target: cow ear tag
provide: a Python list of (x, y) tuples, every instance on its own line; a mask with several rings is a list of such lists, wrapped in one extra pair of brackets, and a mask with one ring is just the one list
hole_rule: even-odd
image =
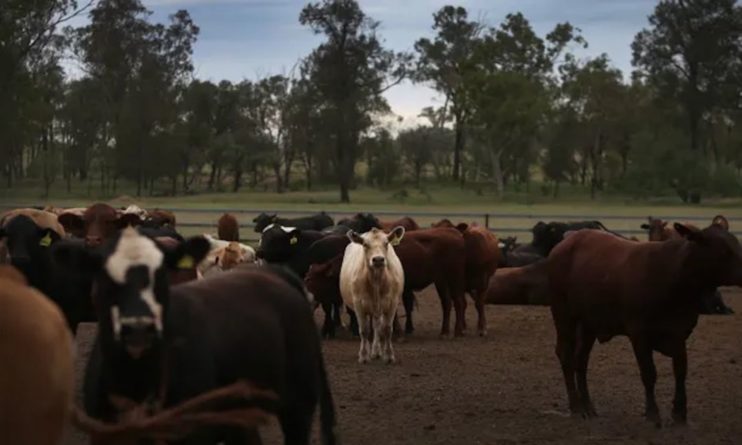
[(46, 233), (46, 235), (40, 240), (39, 245), (43, 247), (48, 247), (50, 246), (52, 241), (50, 233)]
[(189, 269), (193, 268), (194, 264), (194, 260), (192, 256), (190, 255), (185, 255), (178, 261), (177, 266), (177, 268), (182, 269)]
[(292, 237), (290, 240), (290, 244), (293, 245), (297, 243), (298, 241), (297, 237)]
[(400, 243), (400, 239), (396, 237), (395, 237), (391, 243), (392, 246), (398, 246)]

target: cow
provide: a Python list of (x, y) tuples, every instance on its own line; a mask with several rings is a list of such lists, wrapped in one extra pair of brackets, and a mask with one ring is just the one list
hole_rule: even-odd
[(596, 339), (603, 343), (618, 335), (629, 336), (645, 388), (645, 418), (660, 426), (660, 415), (655, 399), (654, 388), (657, 375), (652, 356), (654, 350), (672, 358), (675, 377), (675, 394), (672, 414), (676, 422), (685, 424), (687, 416), (685, 383), (687, 371), (686, 341), (697, 324), (699, 300), (704, 293), (725, 285), (742, 285), (742, 248), (735, 236), (716, 223), (703, 230), (676, 222), (673, 227), (685, 239), (654, 243), (636, 243), (593, 230), (580, 230), (555, 247), (548, 258), (547, 270), (551, 297), (551, 310), (557, 333), (556, 351), (562, 367), (571, 412), (578, 415), (595, 416), (595, 410), (589, 395), (586, 376), (590, 352)]
[(609, 231), (600, 221), (558, 222), (552, 222), (546, 223), (539, 221), (532, 229), (533, 238), (531, 244), (536, 249), (538, 253), (544, 257), (548, 256), (551, 251), (558, 243), (562, 241), (565, 233), (569, 231), (584, 229), (591, 229), (609, 232), (620, 237), (617, 233)]
[[(15, 217), (19, 215), (24, 215), (32, 219), (36, 225), (42, 229), (50, 229), (57, 233), (62, 238), (66, 236), (64, 229), (58, 221), (56, 214), (43, 210), (31, 208), (23, 208), (8, 211), (0, 215), (0, 230)], [(0, 236), (0, 264), (4, 264), (9, 262), (7, 244)]]
[(343, 259), (343, 253), (326, 262), (311, 264), (304, 279), (305, 285), (312, 294), (317, 304), (321, 305), (325, 316), (321, 331), (323, 337), (335, 338), (335, 329), (342, 324), (340, 317), (340, 309), (343, 304), (342, 297), (340, 293), (339, 280)]
[(681, 235), (671, 227), (667, 227), (668, 223), (669, 222), (649, 216), (648, 219), (648, 223), (641, 224), (641, 229), (648, 231), (648, 237), (649, 241), (656, 241), (677, 240), (682, 239)]
[(253, 221), (255, 224), (254, 231), (261, 234), (265, 229), (271, 225), (277, 225), (289, 227), (293, 227), (298, 229), (307, 230), (321, 231), (326, 228), (334, 225), (332, 218), (323, 211), (311, 216), (295, 218), (283, 218), (279, 217), (275, 214), (270, 215), (264, 212), (255, 217)]
[(460, 223), (454, 226), (449, 219), (444, 219), (432, 225), (434, 227), (445, 227), (457, 229), (463, 236), (466, 248), (466, 290), (474, 301), (478, 316), (478, 332), (480, 336), (486, 335), (486, 320), (484, 306), (484, 295), (488, 287), (488, 283), (495, 272), (500, 261), (501, 254), (497, 238), (489, 229), (472, 224)]
[(228, 213), (224, 213), (219, 219), (217, 223), (218, 231), (217, 231), (219, 239), (225, 241), (232, 242), (230, 241), (240, 242), (239, 233), (239, 224), (235, 216)]
[(36, 290), (27, 286), (25, 277), (11, 266), (3, 265), (0, 269), (0, 322), (3, 337), (0, 344), (0, 391), (0, 429), (3, 443), (14, 444), (54, 445), (60, 443), (65, 428), (68, 422), (74, 391), (72, 338), (61, 312), (50, 300)]
[(85, 240), (86, 245), (93, 247), (99, 246), (106, 240), (113, 237), (123, 228), (129, 225), (139, 225), (142, 219), (136, 214), (122, 214), (108, 204), (102, 203), (96, 203), (87, 208), (81, 216), (77, 214), (66, 212), (58, 216), (59, 221), (64, 227), (66, 231), (76, 236)]
[(53, 249), (62, 238), (56, 230), (39, 226), (34, 219), (25, 214), (16, 214), (0, 230), (0, 240), (5, 240), (11, 264), (23, 274), (30, 285), (46, 295), (60, 307), (66, 318), (71, 329), (76, 330), (77, 324), (82, 321), (92, 321), (94, 317), (92, 307), (92, 302), (89, 297), (91, 283), (90, 278), (81, 272), (73, 260), (60, 264), (53, 261)]
[[(168, 280), (171, 286), (199, 279), (203, 277), (196, 264), (187, 264), (183, 263), (177, 268), (171, 268), (167, 270)], [(151, 237), (163, 251), (177, 251), (180, 245), (184, 241), (169, 237)], [(149, 236), (142, 227), (138, 228), (139, 233)]]
[(286, 227), (275, 224), (271, 224), (263, 230), (256, 253), (256, 257), (269, 263), (285, 265), (302, 279), (312, 263), (306, 254), (313, 243), (328, 235), (318, 231), (301, 229), (294, 227)]
[(405, 234), (405, 228), (397, 227), (388, 234), (376, 228), (362, 235), (350, 230), (347, 235), (351, 243), (346, 246), (340, 273), (340, 290), (344, 303), (356, 313), (361, 341), (358, 357), (359, 363), (366, 363), (371, 359), (381, 357), (386, 363), (393, 363), (395, 358), (392, 342), (393, 322), (404, 286), (404, 274), (401, 263), (395, 252), (393, 245), (399, 242)]
[(498, 268), (490, 280), (484, 299), (484, 304), (501, 305), (550, 305), (548, 286), (548, 280), (545, 259), (535, 263), (521, 267), (514, 267)]
[(230, 270), (241, 264), (254, 261), (247, 261), (249, 257), (243, 249), (241, 244), (237, 242), (229, 242), (226, 246), (211, 250), (207, 257), (199, 265), (199, 269), (204, 277), (211, 275), (211, 274)]
[(159, 229), (160, 228), (170, 228), (174, 230), (176, 227), (176, 218), (173, 212), (167, 210), (157, 209), (147, 211), (146, 217), (141, 222), (141, 227), (146, 227)]
[[(99, 328), (87, 366), (84, 387), (84, 407), (89, 416), (106, 421), (115, 421), (128, 414), (125, 406), (170, 408), (200, 394), (244, 380), (277, 394), (279, 401), (277, 412), (286, 443), (308, 444), (315, 408), (319, 404), (323, 444), (335, 444), (334, 430), (335, 418), (331, 391), (327, 379), (319, 339), (310, 310), (309, 301), (300, 281), (288, 272), (270, 266), (237, 268), (231, 272), (171, 287), (165, 270), (199, 263), (211, 248), (204, 237), (189, 238), (174, 251), (163, 250), (152, 240), (130, 227), (106, 242), (95, 253), (82, 249), (56, 251), (61, 260), (70, 255), (86, 256), (85, 266), (96, 278), (96, 293)], [(249, 438), (259, 441), (258, 432), (219, 428), (193, 432), (185, 439), (199, 444), (244, 443)]]
[(347, 227), (358, 233), (364, 233), (374, 228), (381, 229), (388, 232), (394, 227), (401, 226), (407, 231), (419, 230), (420, 228), (418, 224), (411, 217), (405, 216), (395, 221), (380, 221), (377, 217), (370, 213), (358, 213), (350, 218), (346, 218), (337, 222), (339, 226)]
[[(662, 241), (682, 239), (682, 236), (672, 227), (667, 227), (668, 222), (649, 216), (648, 223), (642, 224), (641, 228), (648, 231), (648, 237), (649, 241), (663, 242)], [(717, 290), (707, 293), (701, 301), (699, 308), (700, 313), (706, 315), (714, 314), (729, 315), (734, 313), (733, 309), (727, 306), (723, 300), (721, 293)], [(712, 220), (712, 224), (716, 225), (728, 231), (729, 227), (728, 220), (722, 215), (717, 215)], [(685, 225), (692, 226), (690, 224)]]
[(504, 267), (509, 268), (526, 266), (540, 261), (546, 258), (541, 254), (541, 249), (534, 247), (531, 243), (525, 244), (517, 244), (517, 237), (509, 237), (504, 239), (500, 246), (501, 254), (501, 258), (498, 267)]

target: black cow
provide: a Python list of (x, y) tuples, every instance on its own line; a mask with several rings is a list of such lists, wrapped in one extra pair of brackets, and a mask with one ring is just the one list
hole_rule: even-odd
[[(75, 332), (78, 323), (84, 321), (95, 321), (90, 297), (91, 277), (81, 272), (77, 263), (72, 260), (61, 263), (53, 262), (53, 251), (60, 240), (59, 234), (53, 230), (40, 227), (29, 217), (20, 213), (0, 228), (0, 239), (5, 238), (12, 265), (21, 271), (31, 285), (46, 295), (59, 306), (66, 318), (71, 330)], [(82, 248), (84, 241), (80, 240), (78, 244)]]
[(609, 232), (622, 238), (622, 236), (610, 231), (599, 221), (561, 222), (552, 222), (546, 223), (539, 221), (532, 229), (533, 238), (531, 245), (537, 249), (539, 254), (546, 257), (557, 244), (562, 241), (566, 232), (584, 229), (591, 229)]
[(263, 232), (266, 228), (272, 224), (279, 225), (286, 227), (292, 227), (300, 229), (321, 231), (326, 228), (334, 225), (333, 219), (323, 211), (317, 214), (311, 216), (295, 218), (283, 218), (279, 217), (275, 214), (270, 215), (263, 212), (252, 220), (255, 224), (254, 231), (259, 233)]
[[(237, 268), (229, 273), (170, 287), (166, 270), (202, 261), (211, 247), (204, 237), (190, 238), (173, 250), (165, 250), (151, 239), (130, 228), (103, 245), (97, 253), (71, 247), (55, 250), (60, 262), (71, 256), (82, 256), (87, 269), (96, 276), (96, 294), (100, 325), (92, 354), (87, 366), (84, 393), (85, 408), (90, 416), (111, 422), (121, 413), (110, 396), (115, 395), (137, 404), (158, 401), (167, 409), (200, 394), (243, 380), (276, 393), (279, 399), (277, 413), (287, 444), (309, 444), (313, 415), (319, 403), (323, 444), (334, 444), (334, 409), (318, 338), (302, 283), (289, 273), (269, 266)], [(260, 443), (258, 432), (229, 428), (194, 431), (184, 440), (202, 445)]]
[(357, 233), (365, 233), (374, 228), (382, 229), (382, 225), (377, 217), (370, 213), (358, 213), (351, 218), (345, 218), (338, 221), (338, 225), (351, 229)]
[(301, 278), (303, 278), (308, 270), (309, 266), (312, 264), (306, 254), (312, 244), (316, 241), (328, 235), (314, 230), (304, 230), (296, 228), (288, 228), (274, 224), (262, 233), (256, 255), (260, 259), (272, 264), (280, 264), (286, 266)]

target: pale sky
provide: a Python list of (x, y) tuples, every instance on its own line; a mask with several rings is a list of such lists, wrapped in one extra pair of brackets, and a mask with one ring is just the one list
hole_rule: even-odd
[[(299, 24), (298, 17), (307, 0), (143, 0), (144, 4), (154, 12), (153, 20), (165, 21), (168, 15), (179, 9), (187, 9), (201, 30), (194, 52), (195, 77), (217, 82), (222, 79), (236, 81), (279, 73), (287, 74), (300, 58), (308, 54), (321, 39)], [(434, 0), (360, 0), (363, 10), (374, 19), (381, 22), (380, 34), (387, 47), (400, 51), (412, 51), (415, 41), (423, 36), (432, 37), (432, 14), (446, 4), (462, 5), (468, 10), (471, 18), (481, 18), (491, 26), (498, 25), (509, 12), (521, 11), (542, 37), (559, 22), (568, 21), (581, 30), (589, 45), (589, 49), (576, 53), (583, 57), (607, 53), (612, 61), (627, 76), (631, 70), (631, 43), (636, 33), (647, 25), (647, 19), (657, 2), (653, 0), (463, 0), (458, 2)], [(386, 95), (394, 113), (403, 116), (406, 122), (411, 123), (423, 108), (430, 105), (439, 105), (443, 102), (434, 91), (424, 86), (405, 83), (389, 90)]]

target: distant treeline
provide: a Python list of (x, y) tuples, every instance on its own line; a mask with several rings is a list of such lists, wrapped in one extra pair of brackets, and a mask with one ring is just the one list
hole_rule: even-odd
[[(0, 176), (5, 187), (16, 187), (27, 178), (43, 180), (45, 190), (84, 182), (114, 194), (119, 182), (135, 182), (138, 194), (173, 193), (265, 187), (281, 192), (300, 181), (306, 189), (319, 182), (339, 184), (341, 201), (350, 201), (349, 190), (360, 181), (377, 186), (404, 183), (419, 185), (421, 178), (486, 183), (501, 197), (508, 184), (541, 183), (543, 192), (558, 196), (561, 184), (583, 185), (594, 196), (608, 188), (642, 198), (672, 189), (685, 201), (699, 201), (703, 195), (740, 196), (742, 192), (742, 10), (734, 0), (661, 0), (632, 44), (634, 72), (627, 81), (606, 55), (584, 59), (573, 52), (588, 43), (570, 23), (557, 23), (551, 32), (540, 37), (521, 13), (509, 14), (495, 27), (471, 19), (464, 8), (447, 5), (432, 15), (432, 35), (414, 42), (414, 53), (398, 53), (383, 47), (378, 22), (365, 14), (355, 0), (323, 0), (298, 10), (300, 23), (325, 39), (287, 75), (272, 75), (250, 81), (214, 83), (193, 78), (192, 51), (200, 31), (185, 9), (173, 13), (168, 23), (154, 23), (140, 0), (100, 0), (82, 4), (74, 0), (7, 0), (0, 18)], [(382, 93), (406, 79), (431, 86), (446, 100), (441, 107), (421, 110), (427, 124), (397, 132), (382, 118), (391, 111)], [(67, 78), (62, 63), (70, 60), (78, 65), (82, 76)], [(72, 16), (89, 14), (89, 24), (76, 28), (65, 26)]]

